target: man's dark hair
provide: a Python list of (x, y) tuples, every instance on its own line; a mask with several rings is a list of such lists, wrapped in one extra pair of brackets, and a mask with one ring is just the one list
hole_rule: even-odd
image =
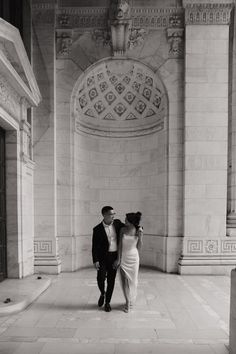
[(102, 215), (103, 215), (110, 211), (111, 210), (113, 210), (113, 207), (109, 206), (104, 206), (101, 211)]

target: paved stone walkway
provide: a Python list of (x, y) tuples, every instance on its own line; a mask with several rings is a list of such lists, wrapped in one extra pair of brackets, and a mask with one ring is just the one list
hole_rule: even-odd
[(125, 354), (152, 354), (227, 354), (228, 338), (230, 278), (226, 276), (182, 276), (163, 273), (143, 268), (140, 272), (137, 304), (134, 310), (127, 314), (122, 311), (124, 301), (121, 290), (118, 275), (112, 301), (112, 312), (107, 313), (97, 307), (97, 302), (99, 295), (96, 284), (96, 272), (92, 269), (83, 270), (73, 273), (64, 273), (52, 277), (52, 284), (37, 300), (21, 313), (0, 318), (0, 354)]

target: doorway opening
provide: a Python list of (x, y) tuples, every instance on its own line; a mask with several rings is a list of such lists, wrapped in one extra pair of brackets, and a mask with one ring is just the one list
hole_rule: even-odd
[(7, 243), (6, 236), (7, 238), (6, 231), (6, 168), (5, 143), (5, 132), (1, 127), (0, 129), (0, 281), (3, 281), (7, 276), (7, 246), (6, 248)]

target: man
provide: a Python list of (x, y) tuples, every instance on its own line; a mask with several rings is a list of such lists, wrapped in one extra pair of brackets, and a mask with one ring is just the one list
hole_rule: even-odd
[[(93, 231), (92, 244), (92, 252), (93, 262), (95, 267), (97, 271), (97, 281), (98, 287), (101, 293), (98, 302), (98, 306), (102, 307), (105, 301), (105, 306), (104, 308), (106, 312), (110, 312), (111, 308), (110, 303), (114, 287), (117, 268), (118, 247), (120, 230), (124, 225), (119, 219), (114, 219), (115, 213), (111, 206), (104, 206), (101, 211), (103, 217), (103, 221), (94, 227)], [(105, 292), (105, 281), (107, 278), (107, 287)]]

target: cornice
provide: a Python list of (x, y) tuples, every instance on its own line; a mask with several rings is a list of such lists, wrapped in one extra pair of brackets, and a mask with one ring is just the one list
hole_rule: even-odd
[[(82, 7), (78, 8), (72, 7), (66, 8), (59, 8), (56, 10), (57, 24), (57, 28), (107, 28), (109, 8), (101, 7)], [(179, 7), (179, 8), (172, 7), (168, 8), (149, 8), (133, 7), (131, 10), (131, 16), (132, 26), (135, 28), (148, 28), (152, 29), (165, 28), (171, 26), (177, 26), (181, 27), (184, 22), (184, 9)]]
[(57, 6), (57, 4), (53, 3), (42, 3), (38, 4), (32, 4), (31, 6), (32, 10), (37, 10), (35, 11), (42, 10), (52, 10), (56, 8)]
[[(30, 105), (34, 106), (38, 105), (41, 99), (41, 95), (30, 63), (23, 43), (19, 31), (15, 27), (11, 25), (7, 22), (0, 18), (0, 40), (5, 44), (7, 43), (13, 47), (13, 51), (15, 54), (15, 59), (24, 74), (24, 78), (19, 75), (21, 74), (17, 72), (13, 64), (6, 56), (6, 54), (0, 49), (0, 63), (1, 71), (9, 81), (10, 84), (15, 88), (19, 95), (26, 98)], [(24, 79), (28, 80), (26, 85)], [(7, 48), (7, 46), (4, 47)]]
[(231, 12), (233, 8), (233, 3), (212, 3), (187, 3), (185, 7), (185, 24), (190, 25), (222, 25), (226, 25), (230, 24), (231, 20)]

